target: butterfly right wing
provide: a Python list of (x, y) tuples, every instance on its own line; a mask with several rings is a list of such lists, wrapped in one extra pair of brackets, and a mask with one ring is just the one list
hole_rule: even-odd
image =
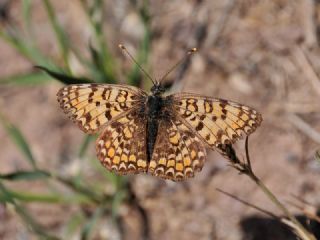
[(252, 108), (238, 103), (226, 100), (212, 98), (194, 94), (184, 93), (169, 95), (167, 98), (170, 99), (173, 111), (183, 123), (196, 133), (207, 146), (214, 149), (222, 144), (231, 144), (242, 137), (243, 134), (249, 135), (262, 123), (262, 115)]
[(99, 131), (101, 127), (115, 118), (126, 114), (131, 109), (144, 101), (147, 94), (138, 88), (126, 85), (104, 84), (76, 84), (66, 86), (59, 90), (57, 94), (60, 106), (69, 117), (78, 125), (80, 129), (87, 133), (95, 133)]

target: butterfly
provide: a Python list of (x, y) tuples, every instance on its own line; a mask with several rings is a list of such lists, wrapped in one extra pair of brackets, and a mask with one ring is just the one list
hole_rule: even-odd
[[(251, 134), (262, 122), (262, 116), (254, 109), (236, 102), (189, 93), (180, 93), (165, 95), (165, 90), (160, 81), (154, 81), (137, 63), (123, 45), (119, 45), (152, 81), (153, 85), (149, 94), (139, 88), (133, 86), (117, 84), (77, 84), (65, 86), (57, 92), (58, 102), (66, 114), (86, 133), (100, 133), (96, 141), (96, 147), (97, 157), (105, 168), (120, 175), (144, 173), (149, 173), (160, 178), (179, 181), (192, 177), (203, 168), (206, 158), (206, 148), (218, 150), (224, 144), (231, 144), (245, 135)], [(188, 52), (188, 56), (197, 50), (193, 49)], [(177, 64), (162, 78), (168, 75)]]

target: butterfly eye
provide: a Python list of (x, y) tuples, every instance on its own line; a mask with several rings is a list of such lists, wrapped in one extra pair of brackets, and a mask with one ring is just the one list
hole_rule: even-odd
[(153, 93), (156, 92), (156, 85), (153, 85), (151, 88), (151, 92)]
[(160, 82), (156, 82), (156, 84), (151, 87), (151, 91), (154, 95), (158, 95), (165, 92), (165, 88), (162, 86), (161, 86)]

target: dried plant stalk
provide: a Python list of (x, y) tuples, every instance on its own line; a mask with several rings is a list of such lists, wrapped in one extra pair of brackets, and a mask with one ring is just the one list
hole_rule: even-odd
[(246, 175), (255, 182), (255, 183), (270, 200), (275, 204), (278, 209), (280, 209), (287, 219), (280, 219), (287, 225), (288, 225), (299, 238), (305, 240), (316, 240), (315, 236), (306, 229), (296, 218), (278, 199), (269, 189), (255, 174), (252, 168), (249, 153), (248, 141), (248, 137), (246, 137), (245, 145), (246, 157), (246, 161), (240, 161), (236, 154), (236, 152), (231, 144), (222, 145), (219, 147), (220, 153), (224, 155), (230, 162), (231, 166), (236, 169), (240, 173)]

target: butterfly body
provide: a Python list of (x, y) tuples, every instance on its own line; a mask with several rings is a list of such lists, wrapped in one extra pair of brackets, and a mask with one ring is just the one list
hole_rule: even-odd
[(146, 106), (146, 110), (145, 112), (147, 120), (147, 133), (146, 137), (147, 141), (147, 158), (148, 162), (150, 162), (154, 148), (155, 141), (158, 134), (158, 130), (160, 121), (166, 121), (166, 120), (170, 115), (170, 114), (167, 110), (170, 104), (170, 100), (164, 97), (163, 98), (164, 88), (159, 84), (155, 85), (151, 88), (151, 94), (147, 97)]

